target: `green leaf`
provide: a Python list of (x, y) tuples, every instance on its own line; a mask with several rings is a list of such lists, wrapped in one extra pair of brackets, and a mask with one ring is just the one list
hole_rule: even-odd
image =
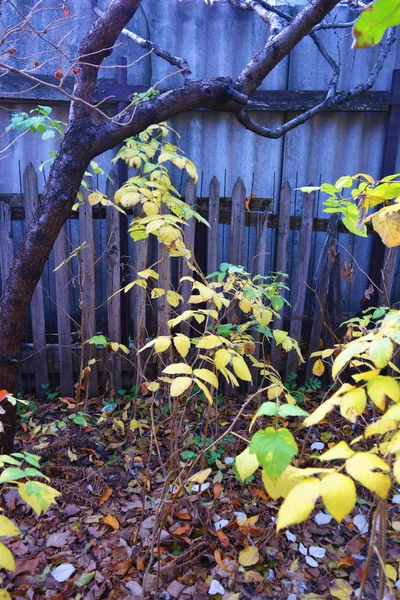
[(107, 338), (103, 335), (97, 335), (93, 336), (84, 343), (86, 343), (93, 344), (99, 346), (106, 346), (108, 342)]
[(280, 476), (289, 464), (292, 458), (297, 454), (298, 450), (297, 445), (290, 431), (284, 428), (276, 430), (269, 426), (267, 429), (259, 431), (253, 436), (250, 445), (250, 454), (256, 454), (258, 461), (270, 478), (275, 479)]
[(93, 571), (91, 572), (83, 573), (79, 579), (79, 580), (74, 583), (78, 587), (84, 587), (94, 579), (96, 572), (97, 571)]
[(358, 48), (364, 48), (376, 45), (381, 41), (386, 30), (390, 27), (400, 25), (400, 6), (398, 0), (378, 0), (366, 8), (357, 20), (353, 28), (353, 39), (354, 37), (353, 47)]
[(15, 481), (26, 477), (26, 475), (25, 470), (24, 470), (17, 468), (10, 467), (5, 469), (2, 473), (0, 477), (0, 483), (3, 483), (11, 481)]
[(381, 338), (379, 339), (375, 339), (371, 344), (369, 348), (369, 355), (372, 360), (377, 368), (382, 368), (386, 367), (393, 353), (393, 344), (389, 338)]
[(310, 414), (296, 405), (288, 404), (284, 404), (279, 407), (278, 411), (278, 415), (281, 417), (285, 418), (293, 416), (307, 416)]

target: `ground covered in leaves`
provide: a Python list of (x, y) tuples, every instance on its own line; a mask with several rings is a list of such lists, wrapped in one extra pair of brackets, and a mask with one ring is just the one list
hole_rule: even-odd
[[(175, 498), (165, 492), (169, 482), (166, 466), (170, 452), (171, 416), (160, 405), (153, 416), (156, 427), (156, 441), (151, 426), (150, 403), (143, 399), (135, 409), (129, 397), (121, 397), (119, 402), (92, 400), (87, 414), (71, 400), (50, 397), (46, 402), (30, 405), (20, 419), (17, 448), (42, 455), (42, 470), (61, 493), (57, 505), (39, 518), (23, 503), (15, 489), (4, 487), (1, 495), (4, 513), (15, 521), (22, 532), (21, 537), (6, 540), (16, 559), (16, 572), (5, 575), (4, 584), (13, 598), (83, 599), (88, 600), (151, 597), (164, 599), (199, 600), (208, 598), (238, 600), (335, 598), (350, 600), (359, 588), (369, 542), (368, 528), (373, 507), (371, 498), (362, 493), (354, 514), (338, 526), (320, 505), (305, 524), (276, 534), (274, 525), (280, 501), (272, 501), (263, 489), (260, 473), (244, 486), (235, 476), (233, 458), (245, 447), (240, 437), (231, 434), (205, 456), (204, 466), (213, 469), (205, 482), (186, 488)], [(311, 429), (301, 454), (300, 466), (312, 466), (318, 453), (344, 438), (348, 426), (339, 415), (333, 415), (322, 427)], [(178, 460), (183, 464), (194, 460), (204, 440), (204, 405), (192, 401), (192, 407), (186, 410)], [(393, 566), (392, 576), (398, 578), (400, 523), (398, 508), (400, 497), (396, 490), (388, 503), (387, 562)], [(243, 397), (224, 398), (212, 416), (207, 436), (214, 439), (229, 427), (243, 401)], [(257, 405), (245, 411), (234, 432), (247, 438), (249, 425)], [(365, 597), (377, 598), (377, 566), (374, 558)], [(299, 429), (298, 419), (289, 422), (301, 450), (307, 432)], [(315, 392), (302, 406), (310, 412), (321, 400)], [(167, 502), (169, 510), (162, 523), (158, 519)]]

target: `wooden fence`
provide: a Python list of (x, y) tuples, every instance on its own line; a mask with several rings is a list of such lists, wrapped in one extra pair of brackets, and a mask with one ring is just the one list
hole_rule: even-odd
[[(71, 218), (60, 233), (45, 271), (33, 297), (21, 364), (21, 385), (26, 391), (34, 389), (39, 398), (45, 394), (43, 386), (59, 387), (63, 396), (72, 396), (79, 372), (97, 354), (103, 360), (92, 363), (89, 394), (96, 395), (99, 389), (127, 387), (135, 383), (138, 365), (136, 351), (145, 341), (158, 333), (165, 333), (169, 308), (164, 297), (149, 302), (144, 290), (136, 285), (126, 294), (116, 292), (146, 266), (156, 264), (164, 251), (150, 240), (126, 243), (128, 220), (111, 207), (93, 209), (87, 203), (80, 207), (78, 218)], [(231, 197), (221, 197), (220, 182), (214, 177), (210, 183), (208, 198), (198, 198), (196, 185), (189, 178), (184, 194), (186, 202), (208, 219), (210, 228), (198, 223), (187, 230), (187, 244), (193, 248), (198, 262), (205, 272), (214, 272), (222, 261), (244, 266), (254, 274), (267, 275), (272, 271), (291, 272), (290, 305), (273, 324), (274, 328), (285, 327), (310, 353), (320, 348), (321, 342), (331, 344), (344, 316), (348, 316), (343, 296), (343, 286), (351, 287), (351, 261), (343, 265), (338, 240), (339, 234), (347, 233), (335, 214), (329, 219), (316, 218), (316, 193), (303, 194), (301, 215), (291, 213), (293, 192), (288, 182), (283, 183), (276, 212), (272, 198), (249, 198), (241, 177), (236, 180)], [(11, 267), (18, 240), (35, 211), (39, 200), (37, 177), (32, 165), (28, 165), (23, 175), (23, 193), (19, 196), (0, 196), (0, 275), (3, 283)], [(176, 283), (179, 276), (188, 274), (185, 261), (165, 256), (159, 266), (159, 288)], [(104, 333), (110, 341), (128, 344), (131, 353), (99, 351), (86, 343), (81, 353), (80, 330), (85, 340), (98, 333)], [(297, 357), (294, 351), (289, 354), (285, 364), (281, 363), (280, 349), (272, 346), (269, 350), (272, 362), (287, 376), (297, 370)], [(386, 272), (385, 289), (390, 298), (394, 277), (393, 259)], [(117, 186), (111, 178), (107, 184), (107, 194), (112, 197)], [(184, 284), (180, 290), (186, 303), (189, 291)], [(78, 245), (83, 246), (76, 257), (69, 258)], [(313, 364), (309, 360), (305, 370), (308, 378)]]

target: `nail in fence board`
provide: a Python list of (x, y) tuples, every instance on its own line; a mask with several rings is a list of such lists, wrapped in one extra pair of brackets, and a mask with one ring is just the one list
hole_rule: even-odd
[[(291, 193), (291, 189), (289, 184), (286, 180), (281, 189), (277, 238), (277, 246), (275, 268), (276, 272), (286, 273), (287, 269), (288, 255), (288, 248), (290, 225)], [(279, 369), (280, 363), (280, 355), (281, 347), (272, 342), (271, 357), (271, 362), (274, 367)], [(274, 318), (273, 326), (273, 330), (282, 328), (283, 321), (280, 316)], [(279, 314), (284, 315), (284, 305)], [(284, 290), (280, 295), (284, 296)]]
[[(84, 248), (80, 250), (81, 268), (81, 276), (83, 279), (82, 317), (83, 325), (82, 332), (84, 342), (96, 334), (95, 307), (94, 263), (94, 242), (92, 218), (92, 208), (88, 202), (87, 198), (88, 194), (84, 193), (85, 202), (79, 209), (80, 244), (86, 243)], [(91, 370), (89, 380), (89, 397), (96, 397), (98, 392), (97, 369), (97, 362), (91, 365)], [(82, 349), (83, 355), (83, 367), (86, 368), (90, 359), (96, 356), (95, 347), (91, 344), (84, 344)]]
[[(313, 216), (315, 197), (315, 192), (303, 195), (301, 226), (299, 236), (296, 270), (296, 276), (293, 289), (293, 301), (289, 335), (300, 343), (301, 339), (303, 319), (307, 286), (307, 280), (309, 269), (309, 264), (311, 249), (313, 222)], [(297, 366), (298, 356), (295, 350), (291, 350), (287, 356), (286, 377), (297, 371)]]
[[(197, 193), (197, 186), (191, 178), (189, 178), (186, 185), (185, 194), (185, 201), (191, 208), (196, 209)], [(194, 256), (195, 227), (195, 220), (193, 217), (189, 223), (189, 226), (184, 228), (184, 240), (187, 247), (192, 253)], [(181, 288), (181, 295), (183, 296), (182, 311), (190, 309), (188, 302), (191, 292), (192, 286), (190, 281), (183, 281)], [(185, 260), (182, 257), (181, 262), (181, 277), (194, 275), (192, 271), (188, 266)], [(187, 336), (190, 334), (190, 321), (180, 323), (180, 332)]]
[[(46, 344), (46, 334), (42, 278), (40, 278), (32, 298), (31, 304), (32, 328), (34, 351), (35, 384), (36, 394), (37, 398), (45, 398), (46, 392), (42, 386), (48, 384), (48, 370)], [(28, 163), (23, 176), (23, 183), (26, 225), (28, 227), (37, 208), (38, 202), (38, 187), (37, 176), (32, 164)]]
[(208, 221), (211, 228), (207, 228), (207, 274), (209, 274), (216, 271), (219, 267), (218, 260), (218, 245), (219, 223), (220, 197), (220, 185), (218, 179), (214, 176), (210, 184), (209, 193), (208, 216)]
[[(71, 345), (71, 327), (68, 284), (69, 280), (70, 265), (67, 262), (55, 271), (56, 306), (57, 308), (57, 324), (59, 351), (60, 371), (60, 391), (61, 395), (70, 397), (74, 396), (73, 383), (72, 350)], [(67, 259), (70, 253), (68, 241), (63, 227), (55, 243), (54, 250), (54, 259), (56, 268)]]
[[(120, 218), (120, 213), (112, 206), (107, 206), (106, 211), (107, 237), (107, 307), (108, 333), (108, 339), (112, 342), (116, 342), (121, 343), (121, 294), (117, 293), (121, 286)], [(121, 356), (120, 351), (116, 352), (111, 351), (109, 355), (109, 363), (108, 368), (111, 374), (111, 388), (116, 391), (122, 387), (121, 378)], [(115, 176), (111, 175), (111, 179), (107, 180), (107, 198), (113, 198), (117, 188), (115, 180)]]

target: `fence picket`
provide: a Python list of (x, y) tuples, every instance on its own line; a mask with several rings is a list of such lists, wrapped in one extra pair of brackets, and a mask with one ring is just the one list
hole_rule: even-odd
[[(47, 395), (43, 386), (49, 383), (46, 344), (46, 332), (44, 306), (42, 279), (41, 277), (33, 294), (31, 303), (32, 325), (32, 330), (34, 351), (35, 385), (36, 394), (37, 398), (43, 398)], [(30, 223), (37, 208), (38, 200), (38, 185), (37, 176), (33, 166), (30, 162), (24, 171), (23, 182), (26, 224)]]
[[(275, 271), (285, 273), (287, 269), (289, 232), (290, 228), (291, 191), (289, 183), (285, 181), (282, 187), (280, 197), (279, 216), (277, 238), (277, 246), (275, 266)], [(280, 353), (281, 347), (272, 342), (271, 355), (271, 363), (275, 368), (279, 368), (280, 362)], [(274, 318), (273, 327), (273, 331), (282, 327), (282, 316)], [(281, 310), (280, 315), (283, 315), (284, 307)], [(286, 295), (282, 291), (282, 296)]]
[(207, 274), (209, 274), (216, 271), (219, 267), (218, 260), (218, 245), (219, 223), (220, 197), (220, 184), (217, 178), (214, 176), (211, 181), (209, 189), (208, 220), (210, 226), (207, 230)]
[(245, 212), (246, 190), (242, 179), (240, 176), (234, 185), (232, 193), (231, 220), (230, 249), (230, 263), (234, 265), (242, 265), (244, 258), (244, 240), (245, 218)]
[[(289, 335), (300, 343), (301, 339), (305, 302), (307, 287), (307, 281), (311, 251), (311, 247), (315, 193), (313, 193), (303, 195), (302, 216), (301, 226), (298, 245), (299, 251), (297, 255), (296, 276), (293, 289), (293, 305), (291, 317)], [(287, 356), (286, 377), (297, 370), (297, 353), (292, 349)]]
[[(84, 193), (85, 202), (79, 209), (80, 244), (86, 243), (80, 252), (81, 266), (81, 274), (83, 278), (82, 289), (81, 316), (83, 324), (82, 328), (82, 338), (85, 342), (96, 334), (95, 309), (94, 263), (94, 241), (92, 217), (92, 208), (87, 199), (88, 194)], [(86, 379), (88, 387), (87, 389), (88, 397), (97, 396), (98, 391), (97, 362), (90, 365), (90, 374)], [(85, 343), (82, 348), (83, 360), (83, 367), (86, 368), (90, 360), (96, 356), (96, 351), (94, 345)]]
[(312, 374), (312, 368), (316, 358), (310, 358), (311, 354), (319, 349), (324, 323), (327, 323), (326, 306), (329, 284), (329, 280), (332, 270), (332, 264), (330, 260), (331, 255), (330, 251), (332, 246), (336, 246), (337, 240), (338, 216), (334, 213), (330, 218), (326, 239), (322, 253), (322, 263), (316, 293), (315, 304), (315, 308), (309, 345), (309, 351), (306, 374), (307, 380)]
[[(185, 201), (191, 208), (195, 209), (197, 200), (197, 185), (195, 184), (193, 179), (189, 178), (186, 185), (185, 194)], [(194, 256), (195, 232), (195, 221), (193, 218), (190, 227), (185, 228), (184, 235), (185, 233), (185, 244)], [(190, 281), (183, 281), (181, 287), (181, 294), (183, 297), (182, 310), (186, 310), (190, 308), (188, 304), (188, 300), (190, 296), (192, 287)], [(192, 275), (192, 272), (184, 258), (181, 258), (181, 277)], [(181, 322), (180, 330), (184, 335), (188, 336), (190, 332), (190, 321)]]
[[(108, 337), (111, 342), (116, 342), (121, 343), (121, 294), (117, 293), (121, 286), (121, 267), (120, 230), (120, 213), (112, 206), (108, 206), (106, 210), (107, 234), (107, 305)], [(121, 375), (121, 356), (119, 351), (117, 352), (111, 352), (109, 359), (109, 371), (111, 375), (111, 388), (115, 391), (122, 388)], [(117, 188), (115, 178), (112, 174), (107, 183), (107, 198), (113, 198)]]
[(0, 273), (2, 285), (3, 290), (9, 272), (12, 265), (14, 256), (11, 210), (10, 205), (4, 202), (0, 202), (0, 237), (2, 246), (0, 254)]
[(69, 277), (69, 265), (65, 264), (58, 268), (69, 255), (67, 238), (63, 227), (55, 243), (54, 250), (54, 257), (56, 270), (55, 275), (56, 301), (57, 311), (57, 324), (59, 351), (60, 371), (60, 391), (61, 395), (70, 397), (74, 395), (73, 386), (73, 373), (72, 358), (71, 335), (71, 325), (68, 287)]

